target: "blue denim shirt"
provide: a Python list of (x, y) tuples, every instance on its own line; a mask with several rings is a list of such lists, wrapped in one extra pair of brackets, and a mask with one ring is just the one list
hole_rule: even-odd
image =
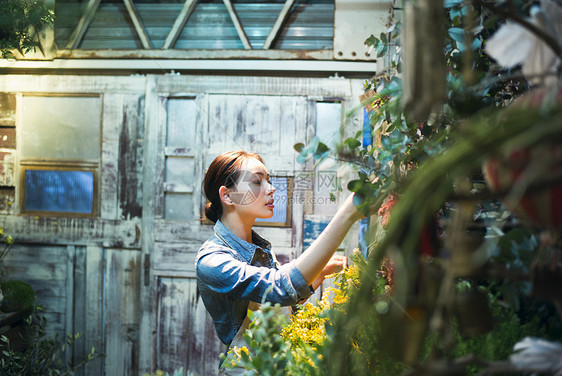
[(215, 235), (205, 242), (198, 252), (195, 263), (195, 267), (199, 292), (204, 303), (213, 320), (218, 335), (222, 342), (228, 346), (232, 341), (247, 314), (249, 303), (251, 301), (260, 303), (267, 289), (272, 288), (265, 298), (266, 301), (287, 306), (293, 305), (308, 298), (313, 292), (312, 288), (308, 285), (293, 261), (287, 264), (280, 266), (271, 250), (271, 244), (252, 230), (252, 244), (237, 237), (218, 220), (214, 227)]

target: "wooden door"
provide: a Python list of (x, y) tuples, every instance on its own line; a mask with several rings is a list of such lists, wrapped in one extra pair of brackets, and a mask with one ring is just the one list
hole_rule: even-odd
[[(204, 198), (201, 189), (205, 169), (215, 156), (224, 151), (244, 149), (262, 154), (271, 172), (292, 175), (295, 170), (295, 154), (292, 149), (293, 144), (305, 138), (307, 106), (305, 98), (296, 96), (226, 95), (205, 95), (177, 96), (161, 93), (155, 95), (148, 111), (154, 113), (154, 139), (158, 140), (157, 155), (154, 161), (158, 183), (155, 189), (154, 222), (153, 276), (155, 292), (155, 311), (156, 333), (154, 338), (155, 368), (169, 372), (182, 368), (198, 375), (209, 375), (217, 372), (220, 353), (226, 348), (218, 339), (212, 321), (203, 304), (197, 290), (194, 269), (195, 256), (202, 243), (212, 235), (212, 226), (200, 222)], [(283, 228), (264, 227), (258, 231), (272, 242), (282, 260), (294, 257), (295, 242), (302, 226), (302, 211), (296, 207), (291, 227)]]

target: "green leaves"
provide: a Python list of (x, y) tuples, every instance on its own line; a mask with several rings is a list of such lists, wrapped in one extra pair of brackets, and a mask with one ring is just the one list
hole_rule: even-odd
[(375, 50), (377, 54), (378, 59), (379, 58), (383, 56), (388, 52), (389, 42), (386, 34), (385, 33), (381, 33), (379, 37), (380, 38), (378, 38), (373, 35), (370, 36), (364, 43), (368, 46), (372, 46)]
[(45, 330), (46, 320), (42, 313), (42, 306), (36, 306), (35, 312), (26, 319), (26, 334), (28, 337), (28, 347), (22, 352), (14, 350), (11, 346), (9, 339), (5, 335), (0, 336), (3, 357), (0, 360), (0, 367), (2, 375), (11, 376), (20, 375), (33, 376), (56, 375), (67, 376), (74, 375), (77, 369), (82, 366), (87, 362), (95, 358), (95, 351), (92, 347), (92, 351), (82, 359), (73, 364), (66, 364), (66, 353), (72, 344), (79, 338), (79, 334), (67, 334), (66, 341), (60, 339), (58, 334), (54, 336), (47, 336)]
[(36, 40), (36, 35), (30, 33), (30, 26), (37, 32), (48, 26), (53, 26), (54, 22), (54, 12), (47, 7), (43, 2), (24, 0), (2, 0), (2, 5), (0, 8), (0, 49), (3, 58), (13, 58), (14, 56), (10, 50), (15, 49), (19, 50), (24, 53), (33, 51), (40, 45)]
[(311, 140), (308, 146), (306, 146), (302, 143), (295, 144), (293, 147), (299, 154), (297, 157), (297, 163), (303, 164), (312, 157), (314, 161), (320, 161), (326, 158), (330, 153), (330, 148), (325, 144), (321, 142), (319, 138), (316, 136), (311, 139)]

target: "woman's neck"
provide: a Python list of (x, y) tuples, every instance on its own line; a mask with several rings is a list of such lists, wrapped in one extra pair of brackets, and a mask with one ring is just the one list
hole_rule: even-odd
[(234, 213), (224, 213), (220, 220), (225, 227), (229, 230), (235, 235), (241, 239), (246, 241), (252, 244), (252, 228), (255, 220), (244, 220), (238, 216)]

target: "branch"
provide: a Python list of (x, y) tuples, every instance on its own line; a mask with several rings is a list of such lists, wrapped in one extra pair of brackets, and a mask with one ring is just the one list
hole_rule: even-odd
[(523, 18), (514, 13), (507, 10), (496, 7), (492, 5), (481, 0), (472, 0), (475, 4), (483, 7), (488, 9), (493, 13), (505, 19), (511, 19), (526, 28), (544, 41), (555, 53), (558, 57), (562, 57), (562, 52), (560, 47), (556, 39), (535, 25)]

